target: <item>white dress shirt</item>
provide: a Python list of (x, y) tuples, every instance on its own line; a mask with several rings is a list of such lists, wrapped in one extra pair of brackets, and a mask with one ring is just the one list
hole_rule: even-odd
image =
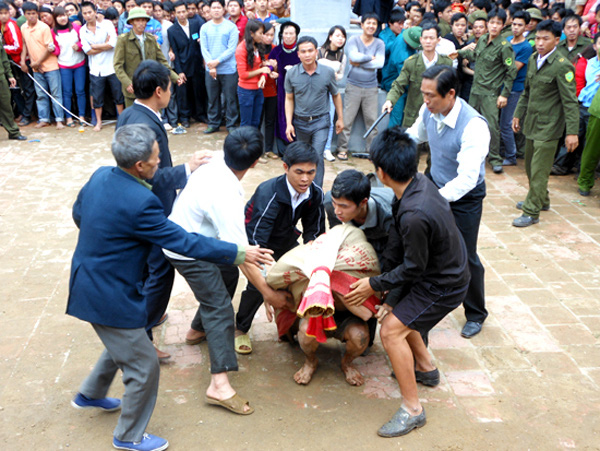
[(306, 198), (307, 200), (310, 196), (310, 187), (303, 193), (298, 193), (293, 187), (286, 176), (286, 181), (291, 198), (291, 203), (294, 214), (296, 209)]
[(556, 46), (552, 51), (548, 53), (544, 56), (542, 57), (538, 55), (537, 60), (537, 70), (539, 71), (549, 56), (556, 51)]
[(90, 75), (106, 77), (115, 73), (113, 64), (114, 50), (117, 40), (116, 31), (111, 21), (103, 21), (101, 22), (96, 22), (96, 29), (95, 34), (88, 29), (87, 24), (82, 26), (80, 30), (80, 38), (83, 51), (87, 54), (91, 49), (91, 44), (109, 44), (112, 49), (88, 56)]
[[(450, 202), (456, 201), (472, 190), (477, 184), (481, 166), (489, 152), (490, 134), (487, 124), (483, 119), (476, 117), (471, 119), (465, 128), (461, 140), (461, 148), (457, 156), (458, 165), (457, 176), (443, 187), (439, 189), (440, 194)], [(447, 126), (454, 129), (462, 107), (460, 102), (456, 101), (454, 106), (447, 116), (439, 114), (432, 115), (432, 119), (437, 123), (438, 132)], [(422, 118), (426, 105), (422, 104), (417, 120), (406, 132), (418, 143), (429, 142), (426, 128)]]

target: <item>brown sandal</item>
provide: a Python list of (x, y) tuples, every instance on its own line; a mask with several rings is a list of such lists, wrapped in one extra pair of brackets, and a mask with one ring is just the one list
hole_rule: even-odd
[[(206, 398), (206, 402), (209, 404), (223, 407), (232, 412), (241, 415), (249, 415), (253, 413), (254, 409), (250, 407), (249, 402), (240, 396), (237, 393), (230, 398), (225, 400), (218, 400), (207, 395)], [(249, 410), (245, 411), (244, 409), (245, 405), (249, 407)]]
[(337, 159), (343, 161), (347, 161), (348, 159), (347, 152), (337, 152), (337, 156), (336, 154)]

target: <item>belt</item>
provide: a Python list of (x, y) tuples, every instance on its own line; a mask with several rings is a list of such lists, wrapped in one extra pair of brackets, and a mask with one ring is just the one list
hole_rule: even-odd
[(314, 120), (318, 119), (325, 116), (329, 116), (329, 113), (326, 113), (322, 114), (314, 116), (303, 116), (295, 115), (294, 113), (294, 118), (305, 122), (310, 122)]

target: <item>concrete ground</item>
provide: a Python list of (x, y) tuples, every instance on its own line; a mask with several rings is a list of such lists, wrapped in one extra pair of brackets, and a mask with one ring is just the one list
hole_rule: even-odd
[[(400, 406), (400, 394), (381, 344), (356, 362), (367, 382), (361, 388), (347, 385), (339, 368), (342, 348), (332, 340), (319, 351), (320, 366), (311, 384), (298, 387), (291, 377), (304, 360), (300, 349), (276, 341), (275, 325), (267, 323), (262, 310), (251, 331), (255, 352), (239, 357), (240, 371), (231, 375), (232, 384), (257, 408), (254, 414), (245, 418), (205, 404), (203, 395), (209, 381), (207, 344), (190, 347), (182, 343), (197, 304), (184, 280), (177, 278), (169, 309), (169, 319), (156, 333), (160, 347), (173, 355), (171, 362), (162, 366), (158, 403), (147, 431), (168, 438), (172, 449), (262, 449), (449, 449), (453, 450), (600, 449), (600, 208), (596, 189), (588, 199), (579, 196), (572, 176), (550, 179), (552, 210), (542, 213), (540, 224), (524, 229), (513, 228), (510, 221), (520, 213), (513, 206), (525, 196), (527, 183), (521, 159), (518, 167), (509, 167), (504, 175), (487, 174), (488, 189), (478, 248), (486, 269), (486, 295), (490, 315), (481, 334), (468, 341), (458, 335), (465, 319), (461, 308), (449, 316), (431, 332), (431, 351), (443, 379), (438, 388), (418, 388), (429, 419), (427, 426), (399, 439), (380, 439), (375, 432)], [(80, 188), (98, 166), (114, 164), (108, 147), (114, 130), (111, 125), (100, 132), (24, 128), (30, 142), (16, 143), (2, 138), (0, 156), (0, 447), (7, 450), (52, 449), (94, 450), (111, 448), (111, 438), (118, 414), (101, 414), (75, 410), (68, 404), (103, 349), (90, 325), (65, 315), (70, 261), (78, 234), (71, 218), (71, 207)], [(205, 138), (200, 125), (193, 125), (187, 135), (169, 137), (175, 163), (184, 162), (195, 149), (221, 149), (224, 132)], [(282, 173), (281, 162), (272, 161), (251, 171), (244, 182), (248, 198), (259, 181)], [(366, 171), (373, 170), (367, 160), (326, 163), (326, 189), (338, 171), (353, 167)], [(116, 379), (110, 394), (121, 397), (123, 384)], [(234, 304), (238, 304), (242, 280)]]

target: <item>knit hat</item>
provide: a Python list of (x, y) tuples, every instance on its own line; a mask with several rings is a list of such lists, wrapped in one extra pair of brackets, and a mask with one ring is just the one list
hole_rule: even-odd
[(422, 29), (420, 26), (416, 26), (407, 29), (403, 31), (402, 35), (404, 40), (411, 48), (415, 49), (419, 49), (421, 45), (420, 40)]
[(135, 7), (130, 10), (128, 15), (127, 22), (129, 25), (132, 20), (137, 19), (144, 19), (149, 21), (150, 20), (150, 16), (148, 16), (143, 8), (139, 7)]

